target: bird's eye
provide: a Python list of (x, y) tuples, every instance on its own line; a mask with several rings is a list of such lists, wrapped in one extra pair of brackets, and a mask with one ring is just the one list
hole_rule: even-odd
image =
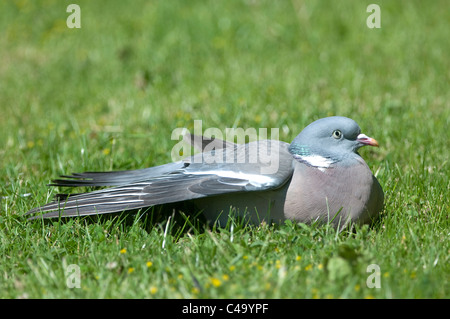
[(342, 136), (342, 132), (339, 130), (335, 130), (334, 132), (333, 130), (332, 136), (336, 139), (340, 139)]

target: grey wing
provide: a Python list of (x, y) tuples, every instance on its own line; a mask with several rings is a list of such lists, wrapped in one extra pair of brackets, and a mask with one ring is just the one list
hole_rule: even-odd
[(53, 180), (49, 186), (80, 187), (91, 187), (110, 186), (123, 185), (151, 179), (166, 174), (183, 167), (183, 162), (176, 162), (149, 168), (134, 170), (115, 171), (107, 172), (92, 172), (74, 173), (71, 175), (62, 175), (60, 179)]
[[(227, 156), (231, 150), (220, 149), (214, 152), (197, 154), (185, 162), (172, 163), (149, 169), (145, 173), (143, 177), (136, 177), (136, 171), (132, 171), (132, 177), (123, 171), (126, 181), (134, 178), (139, 181), (129, 183), (115, 187), (67, 197), (64, 201), (55, 201), (43, 206), (30, 210), (27, 215), (44, 211), (44, 215), (32, 217), (36, 218), (40, 217), (47, 218), (62, 216), (78, 216), (119, 212), (158, 205), (235, 192), (250, 192), (278, 188), (288, 181), (293, 171), (292, 158), (287, 149), (287, 143), (277, 142), (277, 170), (272, 173), (260, 173), (271, 163), (264, 161), (254, 163), (242, 161), (241, 159), (249, 159), (248, 155), (254, 147), (258, 148), (258, 144), (267, 142), (262, 141), (236, 146), (233, 151), (235, 162), (226, 162)], [(122, 175), (112, 175), (116, 178)], [(263, 146), (261, 149), (266, 150)]]
[(190, 134), (188, 133), (183, 136), (184, 141), (185, 141), (196, 149), (203, 152), (206, 149), (211, 148), (220, 149), (230, 147), (235, 147), (236, 145), (237, 144), (233, 143), (216, 138), (210, 138), (203, 136), (196, 135)]
[(139, 182), (115, 187), (71, 196), (67, 196), (64, 200), (57, 200), (43, 206), (32, 209), (26, 214), (32, 214), (40, 212), (47, 213), (41, 216), (35, 216), (31, 219), (40, 217), (47, 218), (62, 216), (63, 217), (99, 214), (119, 212), (193, 199), (203, 197), (222, 192), (226, 192), (244, 190), (245, 186), (241, 180), (238, 182), (206, 175), (186, 175), (171, 175), (145, 182)]
[[(61, 178), (53, 180), (49, 186), (80, 187), (91, 187), (112, 186), (123, 185), (151, 179), (166, 174), (183, 167), (183, 163), (181, 162), (171, 163), (159, 166), (142, 169), (134, 170), (103, 172), (94, 172), (72, 173), (72, 175), (62, 175)], [(210, 150), (218, 150), (224, 148), (234, 149), (237, 145), (233, 143), (224, 141), (216, 138), (209, 138), (201, 136), (186, 134), (184, 140), (199, 150), (203, 152), (206, 148)]]

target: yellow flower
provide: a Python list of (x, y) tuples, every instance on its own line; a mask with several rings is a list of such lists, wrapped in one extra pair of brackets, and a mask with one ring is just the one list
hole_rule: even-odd
[(193, 287), (191, 290), (192, 293), (195, 294), (199, 294), (200, 292), (200, 291), (197, 287)]
[(235, 265), (231, 265), (229, 268), (230, 271), (234, 271), (236, 269)]
[(150, 288), (150, 292), (152, 295), (156, 294), (156, 293), (158, 290), (156, 287), (152, 286)]
[(275, 267), (278, 269), (282, 268), (281, 267), (281, 263), (280, 260), (276, 260), (275, 265), (276, 263)]
[(147, 261), (146, 265), (149, 269), (153, 264), (151, 261)]
[(128, 274), (132, 274), (130, 273), (134, 272), (135, 269), (132, 267), (128, 268), (128, 272), (127, 270)]
[(360, 286), (361, 285), (357, 284), (354, 286), (354, 289), (357, 293), (360, 289)]
[(120, 254), (125, 254), (127, 252), (126, 248), (124, 248), (120, 250)]
[(310, 264), (305, 267), (305, 271), (308, 271), (312, 269), (314, 267), (312, 266), (314, 265)]
[(177, 277), (178, 279), (182, 279), (183, 278), (183, 274), (179, 274)]
[(323, 264), (320, 264), (316, 267), (320, 270), (323, 269)]
[(230, 277), (226, 274), (225, 273), (222, 277), (222, 278), (224, 281), (228, 281)]
[(209, 279), (211, 280), (211, 284), (215, 287), (217, 287), (221, 286), (222, 282), (218, 279), (213, 277), (214, 278)]
[(300, 261), (302, 259), (301, 256), (297, 255), (295, 260), (298, 261)]
[(246, 256), (245, 254), (242, 258), (245, 260), (249, 259), (248, 258), (247, 254)]
[(102, 150), (103, 155), (109, 155), (110, 153), (110, 149), (108, 148), (106, 148)]

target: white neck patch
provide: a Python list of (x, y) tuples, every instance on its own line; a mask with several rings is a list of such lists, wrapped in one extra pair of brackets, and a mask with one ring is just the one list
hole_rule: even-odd
[(305, 162), (309, 165), (317, 168), (322, 171), (324, 171), (327, 167), (328, 169), (330, 165), (334, 163), (334, 161), (329, 158), (324, 157), (319, 155), (310, 155), (306, 156), (296, 155), (294, 157), (299, 160)]

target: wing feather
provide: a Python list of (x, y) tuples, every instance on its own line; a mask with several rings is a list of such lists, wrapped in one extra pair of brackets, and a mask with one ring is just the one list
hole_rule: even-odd
[[(279, 142), (278, 157), (279, 162), (277, 171), (271, 174), (261, 174), (261, 168), (267, 166), (267, 163), (251, 163), (239, 160), (249, 158), (244, 153), (252, 147), (258, 147), (259, 142), (255, 142), (230, 148), (219, 149), (209, 153), (200, 153), (183, 162), (173, 163), (141, 170), (113, 172), (89, 172), (69, 175), (70, 180), (56, 180), (54, 185), (63, 186), (108, 186), (119, 182), (118, 186), (85, 193), (58, 197), (57, 200), (40, 207), (30, 210), (27, 214), (45, 213), (31, 218), (42, 218), (77, 216), (118, 212), (183, 201), (229, 193), (261, 191), (281, 187), (291, 177), (293, 170), (293, 159), (287, 148), (287, 143)], [(230, 155), (228, 152), (233, 152), (234, 159), (233, 163), (216, 160)], [(216, 161), (209, 161), (213, 155)]]

